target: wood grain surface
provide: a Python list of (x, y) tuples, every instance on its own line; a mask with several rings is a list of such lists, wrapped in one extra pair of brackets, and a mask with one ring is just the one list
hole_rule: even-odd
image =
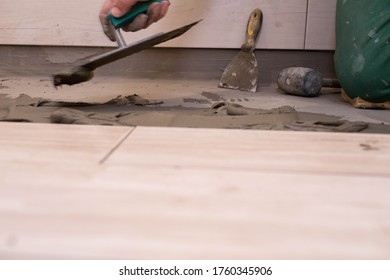
[(388, 259), (390, 255), (390, 173), (390, 135), (315, 133), (140, 127), (134, 128), (0, 123), (0, 239), (0, 259), (35, 259), (39, 258), (60, 259)]
[[(162, 45), (166, 47), (215, 48), (239, 48), (244, 41), (245, 31), (248, 18), (252, 10), (256, 8), (262, 8), (264, 15), (264, 23), (258, 43), (258, 48), (295, 49), (303, 49), (304, 41), (306, 20), (307, 0), (280, 0), (276, 1), (262, 0), (247, 0), (243, 2), (230, 0), (200, 0), (196, 1), (186, 0), (171, 0), (172, 4), (168, 16), (158, 23), (143, 31), (125, 34), (126, 41), (130, 43), (161, 32), (166, 32), (197, 20), (204, 19), (201, 23), (183, 36)], [(68, 46), (115, 46), (103, 35), (98, 17), (101, 1), (89, 0), (80, 1), (72, 0), (65, 1), (55, 0), (39, 0), (35, 1), (23, 0), (16, 1), (10, 0), (2, 0), (0, 7), (0, 44)]]

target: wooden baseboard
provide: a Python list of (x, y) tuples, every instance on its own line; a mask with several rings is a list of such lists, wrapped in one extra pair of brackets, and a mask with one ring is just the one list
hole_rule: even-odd
[[(219, 79), (223, 71), (234, 55), (238, 53), (239, 49), (194, 49), (172, 48), (153, 48), (136, 54), (105, 66), (97, 70), (102, 75), (129, 76), (139, 78), (184, 78)], [(34, 75), (50, 75), (73, 65), (77, 60), (111, 50), (111, 48), (65, 47), (10, 46), (0, 46), (0, 59), (3, 65), (0, 70), (0, 77)], [(256, 50), (260, 73), (260, 84), (266, 85), (275, 83), (279, 71), (286, 67), (300, 66), (318, 69), (325, 77), (334, 78), (335, 74), (333, 62), (333, 51), (309, 51), (287, 50)]]

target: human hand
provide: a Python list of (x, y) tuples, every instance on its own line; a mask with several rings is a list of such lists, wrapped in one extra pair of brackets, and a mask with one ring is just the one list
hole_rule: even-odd
[[(149, 0), (104, 0), (103, 4), (100, 11), (99, 16), (104, 32), (110, 40), (115, 41), (115, 37), (113, 36), (107, 15), (110, 13), (115, 17), (120, 17), (130, 10), (132, 6), (139, 2), (145, 2)], [(133, 22), (126, 26), (121, 28), (125, 31), (137, 31), (146, 28), (153, 23), (156, 22), (165, 16), (168, 10), (170, 3), (168, 0), (165, 0), (160, 3), (155, 2), (150, 5), (146, 14), (141, 14), (136, 17)]]

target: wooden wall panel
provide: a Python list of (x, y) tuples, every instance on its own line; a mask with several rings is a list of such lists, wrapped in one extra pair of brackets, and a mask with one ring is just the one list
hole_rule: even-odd
[(335, 49), (335, 24), (336, 4), (337, 0), (308, 0), (308, 8), (307, 29), (306, 36), (305, 49), (318, 50), (331, 50)]
[[(168, 47), (219, 48), (239, 48), (243, 42), (245, 29), (248, 16), (253, 9), (259, 7), (264, 11), (264, 24), (258, 44), (258, 48), (281, 49), (303, 49), (304, 43), (307, 0), (247, 0), (243, 1), (229, 0), (199, 0), (195, 1), (185, 0), (171, 0), (172, 4), (168, 16), (160, 22), (143, 31), (125, 35), (127, 42), (132, 42), (162, 31), (168, 31), (199, 19), (205, 20), (187, 34), (164, 45)], [(98, 18), (98, 13), (101, 1), (91, 0), (78, 1), (74, 0), (61, 1), (57, 0), (38, 0), (34, 1), (26, 0), (2, 0), (0, 6), (0, 44), (36, 45), (87, 46), (115, 46), (103, 35)]]

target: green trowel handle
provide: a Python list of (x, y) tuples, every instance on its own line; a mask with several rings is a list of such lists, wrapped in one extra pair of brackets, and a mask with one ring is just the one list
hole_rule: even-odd
[(113, 25), (116, 29), (120, 28), (132, 22), (135, 18), (137, 16), (140, 14), (145, 13), (150, 5), (155, 2), (162, 2), (162, 0), (148, 0), (150, 1), (142, 2), (138, 2), (132, 7), (130, 11), (129, 11), (124, 15), (118, 18), (114, 17), (110, 14), (108, 15), (109, 19)]

